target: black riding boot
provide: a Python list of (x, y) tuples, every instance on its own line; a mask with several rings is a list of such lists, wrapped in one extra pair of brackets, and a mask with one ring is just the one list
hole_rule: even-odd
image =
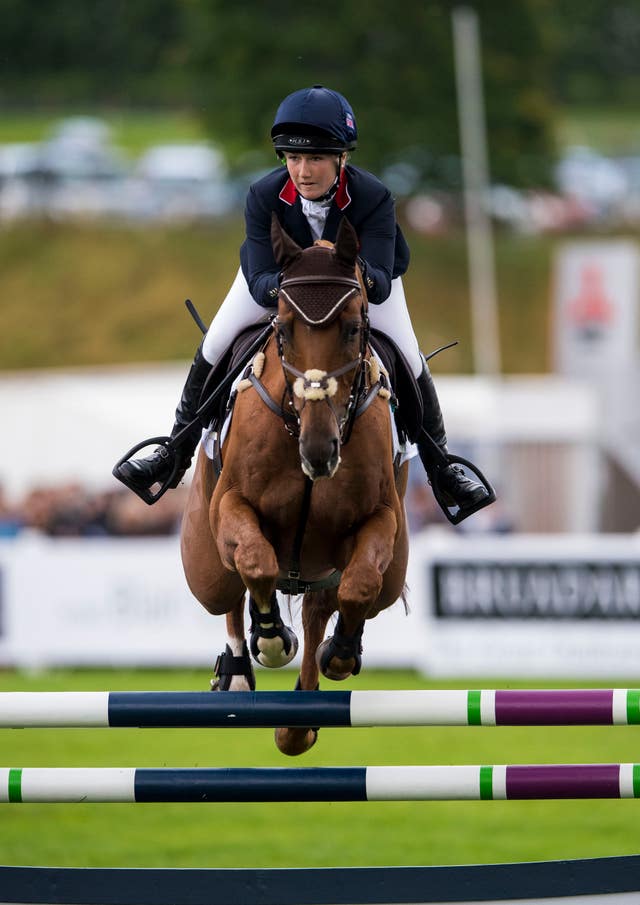
[[(456, 505), (462, 510), (470, 508), (489, 496), (488, 490), (481, 484), (469, 478), (460, 465), (451, 464), (442, 468), (440, 457), (426, 438), (417, 440), (418, 451), (424, 467), (432, 484), (432, 476), (437, 469), (438, 488), (442, 491), (447, 505)], [(442, 414), (435, 386), (428, 366), (424, 362), (422, 375), (416, 380), (422, 396), (424, 411), (422, 426), (442, 453), (447, 454), (447, 441)]]
[[(175, 461), (169, 449), (159, 445), (151, 454), (143, 458), (128, 460), (113, 469), (114, 475), (132, 488), (146, 490), (156, 483), (164, 483), (174, 467)], [(195, 419), (201, 394), (207, 377), (211, 369), (211, 364), (203, 357), (201, 345), (197, 350), (183, 390), (181, 399), (175, 412), (175, 421), (171, 434), (172, 439)], [(169, 487), (176, 488), (189, 467), (202, 432), (202, 425), (198, 421), (181, 437), (174, 447), (174, 453), (178, 462), (178, 470)]]

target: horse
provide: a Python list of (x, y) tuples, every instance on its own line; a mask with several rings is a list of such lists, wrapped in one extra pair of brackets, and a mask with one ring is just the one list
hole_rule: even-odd
[[(303, 250), (285, 232), (273, 214), (271, 236), (275, 258), (282, 270), (277, 309), (269, 336), (234, 394), (231, 422), (222, 446), (223, 466), (218, 476), (201, 447), (183, 515), (181, 549), (185, 577), (192, 593), (211, 615), (226, 615), (228, 680), (222, 689), (254, 690), (255, 678), (247, 652), (244, 621), (245, 593), (249, 592), (251, 656), (265, 667), (281, 667), (292, 660), (298, 649), (297, 637), (281, 619), (275, 590), (295, 595), (302, 594), (304, 644), (296, 690), (317, 691), (319, 674), (337, 682), (360, 672), (364, 624), (384, 609), (405, 598), (408, 539), (404, 502), (408, 465), (394, 463), (389, 383), (370, 347), (366, 291), (357, 262), (358, 238), (346, 218), (340, 223), (335, 244), (322, 240)], [(283, 753), (295, 756), (309, 749), (317, 740), (317, 728), (276, 728), (276, 744)], [(324, 640), (326, 625), (334, 613), (338, 613), (332, 636)]]

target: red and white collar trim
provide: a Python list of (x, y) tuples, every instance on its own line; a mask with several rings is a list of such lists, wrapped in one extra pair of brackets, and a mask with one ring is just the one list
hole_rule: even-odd
[(346, 170), (342, 169), (339, 183), (334, 200), (341, 211), (345, 209), (351, 202), (351, 197), (348, 190), (348, 183)]
[(279, 195), (279, 199), (283, 201), (291, 207), (297, 199), (298, 193), (292, 180), (289, 177)]
[[(341, 211), (345, 209), (350, 204), (352, 200), (348, 190), (347, 177), (346, 171), (343, 169), (341, 173), (339, 184), (333, 200)], [(298, 192), (291, 178), (289, 178), (279, 194), (279, 199), (291, 206), (294, 204), (298, 196)]]

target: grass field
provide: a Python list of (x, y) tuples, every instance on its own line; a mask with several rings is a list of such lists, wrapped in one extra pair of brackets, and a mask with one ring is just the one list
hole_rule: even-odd
[[(227, 292), (239, 265), (238, 250), (244, 233), (240, 216), (202, 227), (179, 228), (23, 223), (4, 229), (0, 246), (0, 295), (3, 311), (3, 327), (0, 337), (0, 369), (48, 367), (191, 359), (200, 334), (182, 304), (187, 296), (195, 302), (205, 320), (210, 320)], [(404, 282), (415, 330), (425, 352), (458, 338), (460, 344), (433, 361), (434, 373), (468, 373), (473, 370), (465, 239), (460, 235), (429, 237), (406, 230), (413, 257)], [(496, 236), (496, 256), (504, 370), (508, 373), (534, 373), (548, 370), (550, 356), (548, 346), (551, 272), (556, 241), (551, 237)]]
[(54, 113), (47, 111), (4, 111), (0, 121), (0, 143), (42, 141), (48, 138), (59, 121), (70, 116), (97, 116), (109, 126), (113, 143), (128, 156), (135, 157), (152, 145), (157, 143), (202, 141), (207, 139), (200, 121), (193, 113), (178, 111), (161, 111), (91, 110), (75, 109)]
[[(505, 862), (631, 854), (638, 852), (638, 801), (443, 802), (232, 804), (167, 804), (5, 805), (0, 815), (0, 862), (6, 864), (185, 867), (414, 865)], [(302, 758), (289, 760), (275, 750), (271, 730), (152, 730), (120, 729), (0, 730), (3, 766), (324, 766), (399, 764), (629, 762), (638, 761), (637, 727), (497, 728), (322, 729), (318, 745)], [(0, 690), (200, 690), (206, 686), (206, 675), (194, 672), (64, 671), (33, 675), (0, 673)], [(428, 682), (413, 672), (366, 672), (339, 688), (524, 687), (521, 682)], [(292, 673), (260, 671), (259, 686), (262, 690), (291, 688)], [(567, 683), (548, 681), (548, 688)]]

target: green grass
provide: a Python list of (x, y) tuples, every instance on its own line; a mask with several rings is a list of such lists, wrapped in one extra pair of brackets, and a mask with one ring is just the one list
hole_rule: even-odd
[(0, 117), (0, 143), (42, 141), (49, 137), (59, 121), (70, 116), (97, 116), (110, 126), (112, 142), (130, 156), (135, 157), (152, 145), (157, 143), (202, 141), (208, 138), (200, 121), (193, 113), (186, 111), (168, 111), (156, 112), (148, 110), (135, 111), (115, 110), (87, 110), (78, 108), (53, 114), (49, 111), (3, 111)]
[[(482, 863), (604, 856), (637, 853), (638, 801), (513, 802), (435, 802), (256, 804), (169, 804), (4, 805), (0, 818), (0, 863), (70, 866), (257, 867)], [(3, 766), (308, 766), (455, 763), (611, 762), (638, 761), (637, 727), (599, 727), (517, 728), (463, 727), (451, 728), (322, 729), (317, 747), (299, 759), (289, 760), (275, 750), (271, 730), (150, 730), (120, 729), (0, 730)], [(30, 675), (7, 672), (0, 675), (0, 690), (204, 689), (208, 677), (198, 672), (63, 671)], [(524, 682), (430, 682), (408, 672), (367, 672), (339, 688), (522, 687)], [(260, 689), (290, 689), (292, 673), (259, 671)], [(568, 684), (549, 680), (547, 687)]]
[[(159, 361), (191, 358), (200, 334), (183, 307), (184, 298), (191, 297), (207, 322), (211, 319), (230, 286), (239, 265), (238, 250), (244, 234), (240, 216), (199, 228), (127, 227), (90, 225), (18, 224), (4, 230), (0, 247), (0, 296), (3, 308), (3, 329), (0, 333), (0, 369), (10, 369)], [(413, 259), (404, 283), (414, 325), (421, 346), (426, 352), (457, 338), (461, 344), (434, 360), (434, 373), (465, 373), (473, 370), (465, 242), (463, 236), (427, 237), (407, 231)], [(539, 372), (548, 369), (548, 321), (550, 276), (554, 239), (500, 235), (495, 239), (504, 368), (507, 373)]]
[(640, 151), (640, 122), (635, 108), (577, 108), (563, 111), (558, 120), (556, 131), (557, 142), (560, 148), (575, 145), (585, 145), (605, 154), (621, 154)]

